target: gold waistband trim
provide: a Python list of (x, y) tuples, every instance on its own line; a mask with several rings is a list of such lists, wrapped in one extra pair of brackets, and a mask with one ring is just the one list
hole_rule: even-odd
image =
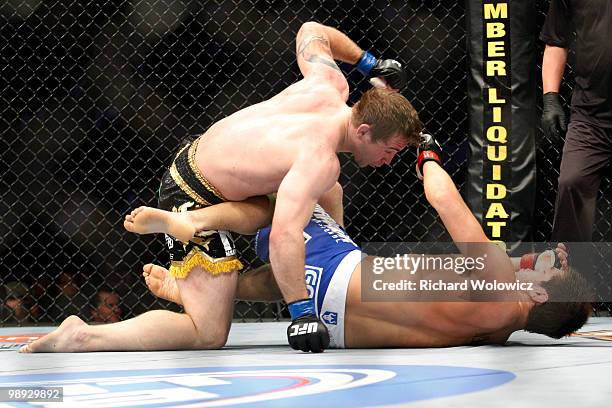
[(170, 168), (170, 174), (175, 183), (179, 186), (178, 187), (197, 203), (203, 206), (209, 206), (212, 204), (202, 197), (189, 186), (183, 179), (179, 173), (176, 167), (176, 163), (173, 162)]
[(228, 201), (207, 179), (203, 176), (197, 166), (195, 158), (197, 147), (201, 137), (199, 137), (192, 143), (189, 149), (188, 154), (188, 161), (190, 168), (202, 185), (223, 201)]

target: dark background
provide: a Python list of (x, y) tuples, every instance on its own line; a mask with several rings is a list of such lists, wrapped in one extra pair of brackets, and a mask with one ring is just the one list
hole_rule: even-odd
[[(402, 60), (412, 78), (403, 93), (414, 104), (428, 131), (436, 135), (445, 149), (445, 167), (461, 187), (466, 175), (468, 134), (466, 82), (467, 63), (464, 6), (462, 2), (416, 1), (177, 1), (167, 0), (129, 1), (73, 1), (8, 0), (0, 8), (0, 170), (0, 284), (18, 280), (39, 291), (30, 295), (32, 302), (42, 305), (39, 314), (29, 320), (51, 322), (63, 317), (46, 311), (60, 291), (54, 283), (61, 273), (71, 274), (78, 286), (83, 318), (87, 319), (95, 292), (104, 284), (119, 293), (124, 319), (154, 307), (168, 307), (148, 294), (141, 278), (142, 265), (149, 262), (167, 264), (162, 238), (125, 233), (121, 223), (125, 214), (139, 205), (154, 205), (160, 178), (182, 138), (203, 132), (215, 121), (239, 109), (272, 96), (300, 77), (294, 54), (295, 35), (301, 23), (312, 19), (338, 28), (375, 55)], [(360, 170), (344, 156), (341, 183), (344, 187), (348, 230), (356, 241), (430, 241), (450, 239), (425, 198), (413, 170), (415, 150), (408, 150), (388, 168)], [(550, 234), (561, 149), (545, 141), (538, 133), (538, 191), (533, 241), (546, 241)], [(611, 188), (609, 178), (603, 182), (595, 241), (612, 241)], [(252, 305), (238, 303), (235, 317), (245, 319), (279, 318), (280, 305)], [(351, 85), (350, 104), (356, 101), (369, 84), (349, 66), (342, 65)], [(238, 241), (247, 263), (256, 262), (247, 237)], [(563, 93), (567, 101), (572, 88), (571, 55)], [(547, 1), (538, 1), (538, 27), (542, 24)]]

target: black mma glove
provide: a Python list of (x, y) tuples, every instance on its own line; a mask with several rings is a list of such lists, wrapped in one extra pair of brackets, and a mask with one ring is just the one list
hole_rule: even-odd
[(566, 116), (561, 101), (560, 95), (556, 92), (548, 92), (543, 95), (543, 108), (542, 119), (541, 119), (543, 131), (547, 139), (553, 143), (558, 143), (566, 133), (567, 127)]
[(373, 78), (382, 77), (388, 86), (398, 90), (404, 87), (407, 82), (407, 74), (400, 62), (391, 59), (381, 60), (377, 59), (371, 54), (366, 51), (364, 51), (356, 66), (359, 72), (369, 78)]
[(292, 322), (287, 330), (288, 342), (293, 349), (305, 352), (311, 351), (315, 353), (321, 352), (329, 346), (330, 340), (328, 331), (326, 327), (323, 323), (316, 315), (314, 303), (313, 299), (303, 299), (288, 304), (288, 308), (292, 318)]
[(417, 155), (416, 172), (419, 180), (423, 180), (423, 166), (425, 162), (430, 161), (435, 161), (441, 165), (442, 163), (442, 150), (439, 144), (431, 134), (421, 133), (421, 141), (417, 149)]

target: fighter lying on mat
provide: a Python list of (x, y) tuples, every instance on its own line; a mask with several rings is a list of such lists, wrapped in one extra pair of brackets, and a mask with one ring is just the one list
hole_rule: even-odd
[[(567, 256), (561, 244), (556, 250), (561, 260), (562, 268), (549, 267), (527, 272), (495, 245), (489, 245), (489, 265), (486, 271), (500, 281), (514, 282), (516, 278), (539, 282), (532, 292), (520, 293), (520, 300), (501, 302), (361, 302), (361, 252), (339, 225), (318, 207), (305, 230), (310, 238), (306, 244), (306, 263), (323, 269), (316, 300), (320, 314), (334, 310), (333, 324), (328, 323), (333, 347), (439, 347), (483, 343), (504, 343), (512, 332), (523, 329), (559, 338), (580, 328), (591, 313), (591, 304), (584, 302), (562, 303), (547, 301), (547, 291), (562, 287), (570, 288), (581, 299), (588, 290), (585, 280), (567, 266)], [(123, 322), (99, 326), (88, 326), (75, 316), (70, 317), (54, 332), (23, 348), (22, 352), (178, 349), (182, 346), (169, 342), (162, 348), (147, 343), (148, 336), (158, 336), (165, 327), (157, 327), (155, 333), (147, 331), (148, 325), (139, 325), (138, 318), (154, 319), (154, 315), (147, 314)], [(266, 208), (243, 203), (224, 203), (196, 213), (173, 214), (150, 208), (142, 208), (127, 218), (135, 230), (152, 227), (166, 229), (177, 224), (192, 224), (204, 229), (221, 227), (244, 231), (269, 221)], [(435, 155), (424, 155), (417, 166), (424, 175), (424, 186), (427, 199), (437, 211), (455, 242), (489, 242), (482, 229), (466, 206), (449, 176), (436, 161), (430, 160)], [(248, 300), (272, 301), (282, 298), (270, 270), (265, 266), (241, 275), (236, 297)], [(144, 275), (148, 285), (156, 295), (181, 304), (181, 297), (175, 281), (164, 268), (147, 264)], [(263, 228), (258, 235), (258, 253), (266, 255), (268, 228)], [(363, 262), (372, 262), (372, 257), (366, 257)], [(189, 218), (198, 213), (198, 219)]]
[[(591, 291), (585, 280), (568, 265), (564, 244), (559, 244), (555, 250), (560, 260), (560, 267), (555, 267), (553, 261), (540, 255), (536, 268), (531, 257), (511, 258), (500, 248), (492, 244), (467, 251), (486, 251), (489, 258), (484, 273), (500, 282), (513, 282), (517, 279), (534, 283), (533, 290), (513, 294), (510, 301), (362, 302), (362, 266), (373, 261), (373, 256), (363, 259), (360, 250), (341, 227), (318, 206), (305, 230), (308, 237), (306, 245), (306, 264), (313, 269), (322, 268), (321, 280), (312, 287), (319, 313), (330, 331), (331, 347), (439, 347), (471, 344), (504, 343), (513, 331), (524, 329), (558, 339), (580, 328), (586, 321), (592, 310), (589, 302), (559, 302), (554, 299), (554, 293), (574, 294), (580, 300)], [(437, 211), (455, 242), (489, 242), (481, 227), (462, 199), (449, 176), (431, 155), (421, 156), (418, 168), (424, 170), (424, 186), (427, 199)], [(180, 228), (209, 228), (227, 213), (225, 219), (240, 225), (257, 223), (256, 217), (264, 212), (250, 214), (248, 208), (240, 216), (237, 209), (228, 207), (208, 217), (203, 213), (200, 219), (182, 217), (148, 208), (141, 208), (127, 218), (136, 223), (135, 230), (155, 222), (162, 230), (171, 231)], [(246, 300), (276, 301), (282, 298), (268, 265), (241, 275), (236, 298)], [(165, 299), (180, 303), (180, 294), (166, 270), (158, 266), (148, 265), (145, 271), (145, 279), (153, 293)], [(256, 253), (266, 261), (269, 227), (258, 230)], [(429, 276), (443, 277), (444, 271), (428, 271)], [(437, 146), (428, 141), (431, 150), (437, 150)], [(525, 261), (531, 270), (526, 269)]]

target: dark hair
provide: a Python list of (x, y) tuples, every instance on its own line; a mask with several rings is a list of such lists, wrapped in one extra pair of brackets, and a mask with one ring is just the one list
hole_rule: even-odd
[(356, 127), (364, 123), (370, 125), (372, 129), (372, 139), (374, 142), (383, 141), (387, 141), (399, 132), (408, 143), (412, 145), (417, 145), (420, 141), (420, 133), (422, 129), (422, 125), (416, 111), (409, 101), (398, 92), (388, 90), (379, 88), (372, 88), (363, 94), (359, 101), (353, 107), (351, 121)]
[(562, 274), (554, 277), (548, 281), (540, 283), (548, 295), (548, 300), (544, 303), (533, 307), (529, 313), (525, 330), (546, 335), (558, 339), (568, 335), (579, 329), (585, 324), (592, 312), (592, 303), (583, 300), (593, 299), (594, 291), (584, 278), (573, 268)]

